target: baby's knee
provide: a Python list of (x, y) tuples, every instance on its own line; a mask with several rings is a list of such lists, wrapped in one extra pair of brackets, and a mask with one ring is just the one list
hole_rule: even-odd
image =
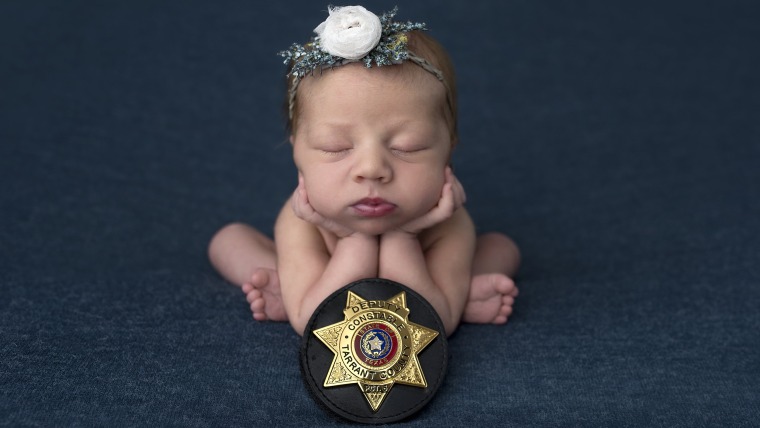
[(520, 263), (521, 259), (521, 253), (515, 241), (505, 234), (497, 232), (489, 232), (478, 237), (478, 247), (479, 251), (484, 251), (502, 259), (502, 263), (511, 266), (510, 270), (515, 270)]
[(498, 248), (509, 252), (513, 252), (519, 254), (519, 249), (517, 245), (511, 238), (506, 235), (502, 233), (496, 232), (490, 232), (479, 236), (478, 240), (480, 245), (489, 247)]
[(227, 248), (243, 234), (251, 227), (239, 222), (234, 222), (224, 226), (213, 235), (208, 246), (208, 256), (212, 261), (225, 252), (226, 247)]

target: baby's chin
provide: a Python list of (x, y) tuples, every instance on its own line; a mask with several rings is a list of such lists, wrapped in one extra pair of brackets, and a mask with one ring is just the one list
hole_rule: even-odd
[(371, 236), (378, 236), (399, 228), (401, 225), (399, 222), (388, 219), (367, 219), (363, 220), (355, 221), (348, 227), (359, 233)]
[(355, 228), (356, 231), (365, 235), (374, 236), (380, 236), (398, 227), (394, 226), (386, 225), (366, 224)]

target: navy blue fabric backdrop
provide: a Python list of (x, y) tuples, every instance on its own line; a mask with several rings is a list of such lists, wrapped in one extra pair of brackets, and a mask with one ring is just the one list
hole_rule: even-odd
[[(461, 138), (454, 160), (469, 197), (468, 205), (481, 231), (500, 230), (513, 235), (525, 253), (515, 314), (506, 326), (463, 326), (451, 339), (450, 373), (434, 401), (407, 425), (414, 426), (752, 426), (760, 416), (760, 77), (760, 8), (755, 2), (455, 1), (399, 2), (399, 18), (425, 21), (451, 53), (459, 75)], [(241, 219), (269, 233), (278, 208), (296, 185), (281, 114), (284, 68), (276, 52), (306, 38), (325, 15), (326, 5), (313, 2), (179, 1), (101, 2), (1, 1), (0, 7), (0, 426), (201, 426), (336, 425), (310, 398), (300, 379), (297, 357), (299, 338), (285, 323), (254, 323), (241, 292), (218, 277), (206, 261), (205, 246), (215, 230), (227, 222)], [(377, 13), (391, 9), (396, 2), (372, 1), (364, 4)]]

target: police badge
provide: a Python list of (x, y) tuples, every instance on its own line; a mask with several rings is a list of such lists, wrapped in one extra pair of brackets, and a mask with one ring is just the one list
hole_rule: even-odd
[(301, 348), (301, 366), (307, 386), (317, 401), (335, 413), (349, 420), (366, 423), (385, 423), (397, 421), (412, 415), (428, 403), (442, 383), (448, 359), (446, 338), (442, 322), (430, 304), (418, 294), (404, 285), (385, 279), (374, 278), (357, 281), (332, 294), (317, 309), (307, 325)]

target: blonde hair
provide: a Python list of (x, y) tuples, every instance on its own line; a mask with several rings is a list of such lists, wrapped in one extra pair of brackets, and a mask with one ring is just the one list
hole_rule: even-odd
[[(439, 77), (446, 90), (446, 100), (444, 108), (444, 115), (449, 127), (452, 149), (458, 142), (457, 119), (457, 98), (455, 72), (452, 61), (443, 46), (432, 37), (421, 31), (412, 31), (407, 34), (409, 52), (423, 59), (441, 72)], [(285, 117), (287, 118), (287, 131), (292, 134), (296, 129), (299, 112), (298, 99), (297, 95), (291, 100), (291, 89), (297, 82), (295, 77), (288, 77), (286, 81), (287, 88), (284, 106)], [(289, 76), (294, 63), (290, 62), (288, 72)], [(404, 64), (414, 62), (406, 60)], [(414, 65), (421, 69), (425, 67)], [(403, 70), (409, 67), (399, 67)], [(393, 67), (392, 65), (382, 67)]]

